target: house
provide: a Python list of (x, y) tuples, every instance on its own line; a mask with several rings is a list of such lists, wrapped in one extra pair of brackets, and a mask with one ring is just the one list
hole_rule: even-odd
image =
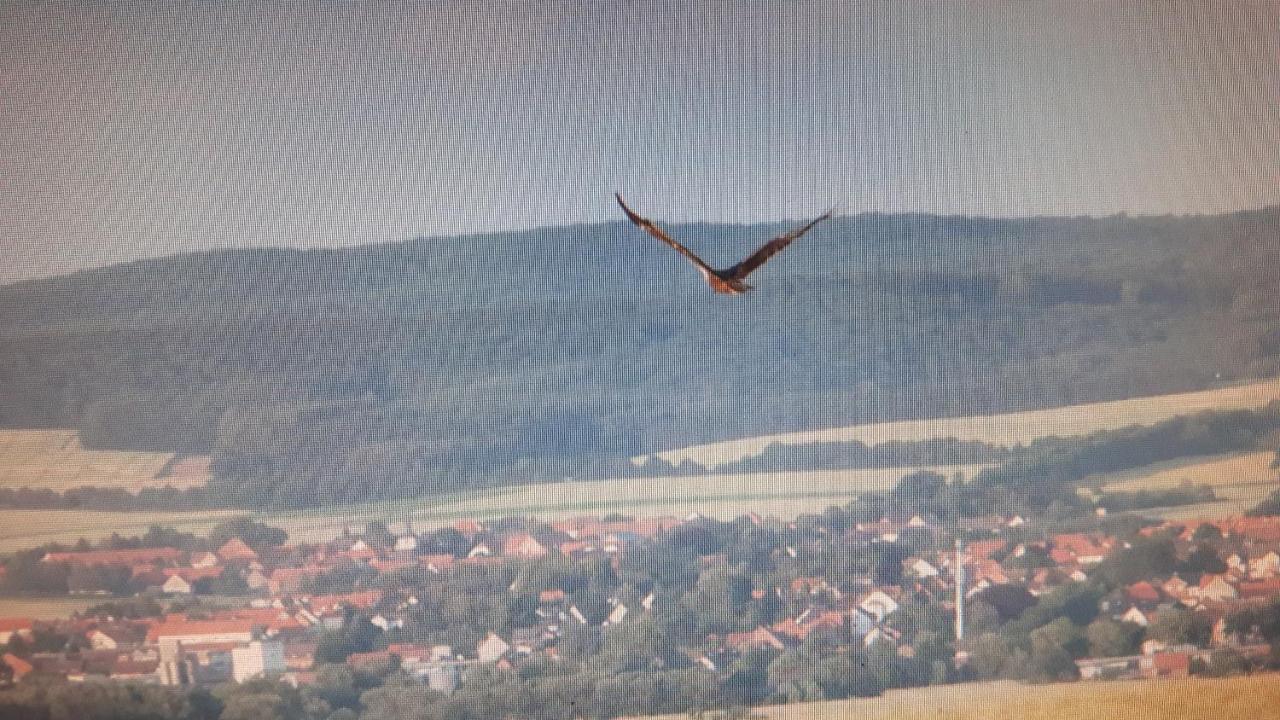
[(431, 690), (448, 695), (453, 693), (461, 682), (461, 674), (465, 663), (455, 662), (437, 662), (423, 668), (414, 675), (423, 679)]
[(1189, 584), (1181, 578), (1175, 575), (1160, 586), (1164, 592), (1169, 596), (1176, 599), (1180, 599), (1187, 596), (1189, 589)]
[(1280, 596), (1280, 577), (1274, 577), (1270, 579), (1243, 581), (1238, 584), (1238, 595), (1241, 600), (1268, 599)]
[(179, 594), (188, 595), (193, 592), (192, 584), (179, 575), (171, 575), (161, 586), (161, 591), (166, 594), (175, 595)]
[(1142, 656), (1139, 660), (1139, 665), (1141, 673), (1144, 677), (1153, 679), (1164, 678), (1185, 678), (1189, 676), (1190, 664), (1193, 654), (1188, 651), (1157, 651), (1149, 655)]
[(34, 632), (34, 621), (30, 618), (0, 618), (0, 644), (6, 644), (16, 635), (21, 637), (26, 640), (30, 640)]
[(986, 540), (969, 543), (963, 550), (973, 561), (990, 560), (992, 555), (1002, 550), (1006, 546), (1006, 541), (997, 539), (993, 540)]
[(378, 559), (379, 556), (378, 551), (363, 539), (358, 539), (348, 547), (348, 549), (340, 553), (341, 556), (356, 561), (370, 561)]
[(477, 646), (477, 655), (480, 661), (486, 663), (495, 662), (505, 657), (511, 649), (511, 645), (495, 634), (491, 632)]
[(270, 676), (284, 673), (287, 668), (284, 648), (280, 642), (255, 640), (241, 647), (237, 647), (232, 650), (232, 661), (233, 677), (236, 682), (244, 682), (253, 678)]
[(89, 631), (85, 636), (94, 650), (118, 650), (143, 643), (146, 638), (146, 630), (145, 626), (123, 623), (103, 624)]
[(1141, 678), (1142, 674), (1140, 666), (1141, 656), (1121, 656), (1119, 657), (1093, 658), (1085, 658), (1074, 661), (1077, 667), (1082, 680), (1129, 680)]
[(559, 589), (543, 590), (539, 594), (539, 605), (553, 605), (563, 603), (566, 597), (565, 591)]
[(215, 566), (221, 562), (219, 558), (213, 553), (205, 551), (192, 554), (189, 564), (191, 568), (207, 568)]
[(237, 537), (233, 537), (221, 546), (216, 552), (217, 556), (225, 562), (232, 563), (236, 562), (245, 563), (258, 560), (258, 554)]
[(855, 607), (850, 612), (850, 617), (848, 625), (850, 634), (856, 639), (860, 639), (864, 637), (875, 628), (880, 620), (859, 607)]
[(1236, 588), (1232, 586), (1225, 576), (1206, 574), (1202, 577), (1197, 590), (1193, 594), (1202, 600), (1221, 601), (1235, 599), (1239, 596)]
[(381, 614), (375, 614), (370, 620), (371, 624), (379, 628), (385, 632), (394, 629), (398, 629), (404, 627), (404, 620), (397, 618), (389, 618)]
[(783, 650), (787, 647), (772, 631), (760, 625), (755, 630), (741, 633), (730, 633), (725, 637), (724, 644), (740, 653), (744, 653), (756, 649), (770, 649)]
[(875, 618), (877, 622), (881, 622), (898, 609), (899, 605), (892, 597), (882, 590), (877, 589), (863, 597), (858, 607), (869, 615)]
[(604, 626), (615, 625), (621, 623), (628, 613), (628, 608), (624, 605), (620, 603), (614, 606), (602, 624)]
[(471, 537), (484, 531), (484, 525), (475, 520), (459, 520), (454, 523), (453, 528), (459, 532), (466, 536)]
[(308, 579), (320, 576), (327, 572), (326, 568), (316, 565), (309, 565), (304, 567), (294, 568), (278, 568), (272, 571), (267, 581), (267, 588), (273, 595), (284, 595), (299, 592)]
[(1146, 628), (1150, 622), (1150, 617), (1136, 606), (1132, 606), (1118, 618), (1120, 621), (1132, 623)]
[(896, 647), (901, 637), (901, 633), (887, 626), (879, 625), (863, 636), (862, 642), (865, 647), (870, 647), (879, 642), (886, 642)]
[(176, 548), (146, 548), (130, 550), (103, 550), (76, 552), (51, 552), (44, 555), (41, 562), (56, 563), (63, 563), (75, 566), (122, 565), (130, 567), (145, 564), (156, 564), (169, 565), (176, 564), (182, 557), (184, 553)]
[(244, 576), (245, 584), (249, 589), (257, 591), (267, 589), (269, 585), (269, 581), (262, 571), (257, 569), (254, 569)]
[(545, 637), (542, 628), (534, 627), (518, 628), (512, 631), (511, 647), (519, 654), (528, 655), (544, 647), (550, 638)]
[(904, 562), (909, 573), (918, 578), (934, 578), (939, 576), (939, 570), (934, 565), (921, 558), (909, 559)]
[(1280, 576), (1280, 555), (1274, 550), (1267, 550), (1259, 554), (1250, 556), (1248, 563), (1248, 574), (1251, 579), (1267, 579)]
[(506, 538), (503, 544), (502, 555), (510, 557), (515, 557), (523, 559), (534, 559), (543, 557), (548, 554), (548, 548), (531, 535), (527, 533), (516, 533)]
[[(1068, 564), (1073, 560), (1082, 565), (1090, 565), (1102, 562), (1110, 548), (1111, 541), (1107, 539), (1099, 540), (1085, 534), (1071, 533), (1053, 536), (1051, 558), (1060, 565)], [(1066, 560), (1062, 559), (1065, 554)]]
[(29, 662), (17, 656), (10, 653), (5, 653), (0, 657), (0, 661), (8, 667), (12, 681), (17, 682), (21, 681), (25, 676), (34, 670), (34, 666)]
[(153, 645), (166, 641), (193, 644), (247, 643), (255, 639), (262, 629), (261, 623), (251, 619), (239, 620), (192, 620), (180, 615), (169, 615), (162, 621), (151, 626), (147, 631), (146, 642)]
[(1136, 604), (1147, 606), (1153, 606), (1159, 604), (1163, 599), (1161, 593), (1149, 582), (1144, 580), (1135, 583), (1129, 586), (1125, 590), (1125, 594), (1128, 600)]

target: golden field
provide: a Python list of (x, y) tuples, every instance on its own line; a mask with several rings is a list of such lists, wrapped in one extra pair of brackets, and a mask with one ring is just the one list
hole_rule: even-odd
[(203, 485), (209, 477), (209, 458), (201, 457), (175, 459), (174, 453), (87, 450), (83, 448), (75, 430), (0, 430), (0, 485), (15, 488), (25, 487), (61, 491), (86, 486), (119, 488), (134, 493), (144, 488), (171, 486), (182, 489)]
[(1173, 520), (1241, 514), (1250, 509), (1280, 487), (1280, 470), (1270, 467), (1277, 455), (1270, 451), (1219, 454), (1207, 457), (1185, 458), (1087, 478), (1085, 484), (1105, 492), (1127, 492), (1174, 489), (1183, 484), (1212, 486), (1218, 501), (1146, 510), (1142, 513)]
[[(418, 530), (447, 525), (462, 518), (494, 519), (506, 516), (535, 516), (546, 519), (615, 512), (641, 516), (701, 514), (728, 520), (751, 510), (765, 516), (791, 517), (805, 512), (820, 512), (832, 505), (844, 505), (861, 492), (890, 489), (903, 475), (918, 469), (932, 469), (950, 477), (957, 472), (968, 478), (984, 465), (956, 466), (692, 476), (553, 483), (488, 489), (421, 498), (305, 511), (254, 514), (261, 520), (286, 529), (294, 540), (322, 541), (340, 535), (346, 526), (357, 530), (370, 520), (388, 521), (398, 528), (407, 520)], [(162, 512), (109, 512), (66, 510), (0, 510), (0, 553), (52, 542), (73, 542), (82, 537), (92, 540), (110, 536), (114, 531), (124, 535), (142, 534), (150, 524), (161, 524), (200, 534), (227, 517), (247, 513), (232, 511)]]
[(59, 596), (55, 597), (42, 597), (20, 598), (0, 597), (0, 617), (21, 617), (42, 620), (64, 619), (76, 612), (80, 612), (90, 607), (114, 600), (115, 598), (104, 596)]
[[(770, 443), (799, 444), (858, 441), (870, 445), (894, 441), (912, 441), (946, 438), (1008, 446), (1050, 436), (1076, 436), (1134, 425), (1149, 425), (1178, 416), (1209, 410), (1256, 409), (1280, 398), (1280, 380), (1272, 379), (1250, 384), (1205, 391), (1145, 397), (994, 415), (943, 418), (866, 424), (811, 431), (759, 436), (693, 446), (656, 453), (657, 457), (674, 464), (689, 460), (712, 467), (760, 454)], [(649, 456), (639, 456), (632, 461), (642, 463)]]
[(115, 533), (125, 536), (143, 535), (151, 525), (158, 524), (196, 533), (206, 532), (223, 519), (249, 513), (229, 511), (170, 512), (166, 511), (110, 512), (102, 511), (2, 509), (0, 513), (0, 552), (10, 552), (53, 542), (72, 543), (81, 538), (92, 540), (106, 538)]
[(339, 534), (347, 523), (356, 528), (368, 520), (411, 521), (415, 528), (431, 528), (465, 518), (492, 519), (508, 516), (533, 516), (549, 520), (579, 515), (619, 513), (641, 516), (684, 516), (695, 513), (726, 520), (750, 511), (766, 516), (792, 517), (800, 513), (824, 511), (828, 506), (845, 504), (861, 492), (890, 489), (904, 474), (927, 468), (950, 476), (957, 472), (968, 478), (985, 465), (957, 466), (737, 474), (568, 482), (508, 487), (454, 494), (436, 499), (411, 499), (342, 508), (341, 513), (312, 511), (268, 516), (271, 521), (299, 539), (324, 539)]
[[(754, 709), (755, 713), (770, 720), (1052, 720), (1261, 720), (1280, 716), (1280, 677), (1272, 673), (1235, 678), (1146, 681), (1086, 682), (1051, 685), (1026, 685), (1010, 682), (951, 685), (891, 691), (878, 698), (799, 704)], [(689, 715), (671, 715), (664, 720), (686, 720)]]

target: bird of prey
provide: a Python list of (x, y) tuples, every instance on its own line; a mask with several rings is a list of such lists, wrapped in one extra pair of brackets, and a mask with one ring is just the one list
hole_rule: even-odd
[(618, 204), (632, 223), (680, 253), (696, 266), (713, 290), (718, 293), (740, 295), (754, 288), (743, 281), (747, 276), (792, 242), (800, 237), (820, 222), (831, 217), (833, 211), (829, 211), (805, 225), (771, 240), (741, 262), (726, 269), (718, 270), (712, 268), (694, 253), (672, 238), (652, 222), (631, 210), (625, 203), (620, 194), (615, 194)]

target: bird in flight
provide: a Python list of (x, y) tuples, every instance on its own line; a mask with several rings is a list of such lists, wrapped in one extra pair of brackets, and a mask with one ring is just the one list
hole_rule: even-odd
[(713, 269), (694, 253), (671, 237), (649, 220), (637, 214), (626, 205), (620, 194), (615, 194), (618, 204), (632, 223), (680, 253), (696, 266), (713, 290), (718, 293), (740, 295), (754, 288), (743, 281), (747, 276), (792, 242), (800, 237), (820, 222), (831, 217), (833, 211), (829, 211), (805, 225), (771, 240), (741, 262), (726, 269), (720, 270)]

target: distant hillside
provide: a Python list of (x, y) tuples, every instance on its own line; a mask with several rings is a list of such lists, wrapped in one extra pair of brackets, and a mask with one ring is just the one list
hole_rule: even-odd
[[(377, 245), (345, 250), (243, 250), (208, 252), (140, 262), (0, 288), (0, 427), (77, 427), (88, 447), (214, 455), (212, 491), (247, 505), (304, 505), (434, 493), (464, 487), (619, 474), (629, 468), (626, 457), (717, 440), (887, 420), (981, 414), (1176, 392), (1280, 374), (1280, 303), (1276, 301), (1274, 268), (1280, 266), (1280, 208), (1212, 217), (988, 219), (869, 215), (839, 218), (809, 234), (752, 278), (759, 291), (739, 298), (713, 296), (679, 256), (623, 223)], [(670, 229), (714, 262), (729, 264), (786, 224), (752, 227), (674, 226)]]

